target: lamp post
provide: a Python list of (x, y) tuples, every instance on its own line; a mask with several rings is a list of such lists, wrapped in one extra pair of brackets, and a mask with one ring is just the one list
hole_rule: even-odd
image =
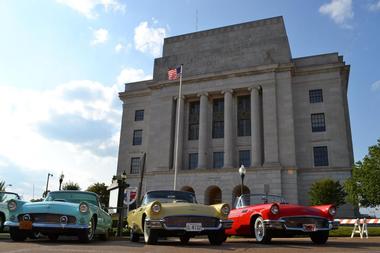
[(53, 174), (49, 173), (48, 173), (47, 177), (46, 190), (45, 189), (44, 197), (46, 197), (48, 192), (48, 188), (49, 180), (50, 176), (53, 177)]
[(64, 178), (64, 176), (63, 172), (62, 172), (59, 179), (59, 190), (61, 190), (61, 186)]
[(117, 176), (117, 181), (119, 190), (118, 194), (118, 198), (119, 218), (118, 229), (117, 233), (119, 237), (120, 236), (122, 235), (122, 230), (124, 219), (124, 194), (125, 190), (129, 185), (125, 182), (127, 182), (127, 175), (125, 171), (121, 174), (122, 175)]
[(243, 194), (244, 178), (246, 173), (246, 169), (245, 169), (244, 165), (241, 165), (241, 166), (238, 171), (240, 175), (241, 179), (241, 197)]

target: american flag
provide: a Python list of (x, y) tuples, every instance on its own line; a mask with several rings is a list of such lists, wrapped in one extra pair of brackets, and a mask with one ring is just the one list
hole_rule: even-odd
[(168, 80), (175, 80), (179, 78), (181, 74), (181, 66), (179, 67), (168, 69)]

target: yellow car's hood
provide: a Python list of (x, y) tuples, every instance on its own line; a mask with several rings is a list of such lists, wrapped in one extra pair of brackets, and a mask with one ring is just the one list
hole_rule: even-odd
[(204, 216), (219, 217), (220, 215), (218, 211), (212, 206), (202, 205), (204, 204), (182, 203), (163, 203), (161, 204), (162, 208), (159, 214), (155, 215), (152, 215), (152, 219), (154, 217), (158, 217), (162, 218), (167, 216), (180, 215), (197, 215)]

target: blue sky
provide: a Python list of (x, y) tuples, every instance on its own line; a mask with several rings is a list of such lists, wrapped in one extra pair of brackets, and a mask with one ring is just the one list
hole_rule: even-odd
[(160, 56), (164, 37), (172, 36), (275, 16), (284, 16), (285, 23), (293, 57), (297, 57), (334, 52), (339, 52), (351, 66), (349, 85), (349, 101), (355, 160), (360, 160), (366, 154), (368, 146), (375, 144), (380, 135), (380, 68), (378, 63), (380, 58), (380, 0), (318, 0), (312, 1), (296, 0), (238, 1), (215, 0), (151, 1), (97, 0), (2, 0), (0, 4), (0, 115), (0, 178), (13, 186), (7, 189), (19, 192), (27, 199), (33, 196), (33, 187), (35, 197), (40, 196), (45, 187), (47, 173), (54, 173), (49, 188), (58, 189), (58, 176), (63, 172), (67, 181), (77, 182), (84, 190), (90, 183), (101, 182), (109, 184), (116, 168), (121, 115), (121, 103), (118, 99), (118, 92), (123, 91), (123, 83), (151, 78), (153, 69), (153, 59)]

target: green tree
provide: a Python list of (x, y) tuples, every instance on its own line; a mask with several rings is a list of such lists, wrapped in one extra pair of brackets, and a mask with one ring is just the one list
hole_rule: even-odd
[(310, 189), (309, 193), (311, 204), (312, 205), (334, 204), (334, 205), (338, 207), (344, 204), (345, 204), (345, 200), (346, 194), (343, 187), (339, 182), (340, 181), (335, 181), (331, 179), (322, 179), (313, 183)]
[(5, 181), (0, 181), (0, 192), (3, 191), (5, 191)]
[(108, 206), (109, 200), (109, 192), (107, 189), (107, 185), (106, 187), (105, 183), (95, 183), (91, 185), (87, 188), (87, 191), (92, 192), (93, 192), (99, 195), (100, 199), (100, 201), (104, 206)]
[(348, 194), (347, 201), (351, 203), (356, 206), (359, 204), (365, 207), (372, 207), (380, 205), (380, 138), (375, 146), (370, 146), (368, 150), (368, 154), (362, 159), (364, 160), (358, 162), (354, 165), (352, 173), (352, 177), (346, 181), (345, 185), (345, 189)]
[(67, 183), (63, 184), (62, 189), (65, 190), (81, 190), (81, 189), (78, 183), (73, 183), (75, 182), (68, 181)]

